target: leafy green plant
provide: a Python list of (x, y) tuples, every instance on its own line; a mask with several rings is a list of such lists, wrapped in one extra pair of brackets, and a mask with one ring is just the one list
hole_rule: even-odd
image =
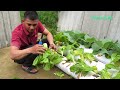
[(26, 11), (20, 11), (20, 13), (21, 21), (22, 21), (24, 17), (24, 12)]
[(57, 52), (53, 50), (48, 48), (45, 52), (45, 53), (36, 57), (33, 63), (34, 66), (36, 66), (40, 64), (44, 65), (43, 66), (44, 71), (45, 70), (49, 70), (53, 67), (55, 67), (53, 66), (61, 62), (62, 60), (62, 56), (57, 53)]
[(111, 79), (120, 79), (120, 72), (119, 72)]
[(74, 65), (70, 67), (70, 71), (73, 72), (75, 72), (77, 74), (81, 72), (84, 76), (90, 71), (94, 71), (97, 70), (96, 66), (93, 66), (91, 67), (86, 64), (85, 63), (85, 62), (79, 59), (80, 60), (76, 61), (76, 65), (75, 63)]
[(58, 11), (38, 11), (39, 18), (41, 21), (43, 23), (48, 27), (52, 28), (57, 29), (58, 15)]
[(58, 72), (56, 72), (53, 74), (61, 78), (64, 77), (64, 73), (60, 71)]
[(99, 41), (101, 40), (99, 40), (95, 42), (92, 44), (93, 52), (94, 54), (98, 54), (101, 53), (101, 54), (106, 56), (106, 58), (111, 58), (111, 55), (114, 53), (119, 53), (118, 49), (119, 51), (120, 49), (118, 46), (117, 48), (117, 42), (114, 42), (110, 40), (105, 39), (103, 40)]
[(45, 48), (49, 48), (48, 47), (47, 43), (43, 43), (43, 45)]
[[(55, 44), (58, 46), (57, 52), (51, 51), (49, 48), (43, 55), (39, 55), (34, 62), (34, 65), (42, 64), (44, 69), (46, 70), (50, 70), (54, 65), (59, 63), (61, 62), (63, 57), (66, 57), (68, 62), (73, 62), (74, 64), (74, 65), (70, 67), (70, 71), (73, 72), (77, 73), (75, 74), (82, 73), (84, 75), (85, 75), (90, 71), (96, 72), (95, 73), (100, 75), (102, 79), (108, 79), (112, 78), (112, 76), (110, 72), (108, 72), (108, 69), (115, 69), (119, 70), (120, 62), (120, 44), (119, 46), (118, 42), (113, 42), (110, 40), (97, 40), (93, 37), (91, 37), (86, 34), (82, 33), (78, 33), (70, 31), (65, 31), (67, 32), (56, 32), (58, 33), (54, 35)], [(111, 63), (107, 64), (106, 63), (105, 69), (104, 69), (100, 71), (97, 70), (96, 66), (90, 67), (92, 66), (88, 66), (85, 62), (87, 60), (91, 63), (94, 59), (96, 62), (96, 60), (93, 54), (105, 55), (106, 57), (111, 59)], [(84, 49), (79, 47), (81, 44), (88, 48), (92, 48), (93, 49), (93, 53), (88, 53), (84, 52)], [(75, 59), (78, 55), (80, 58)], [(119, 74), (114, 78), (119, 78), (118, 76)]]
[(58, 33), (54, 35), (54, 40), (56, 45), (57, 44), (59, 46), (63, 45), (63, 41), (64, 43), (64, 45), (68, 45), (69, 44), (68, 37), (63, 34), (65, 33), (61, 32), (56, 32)]
[(111, 73), (106, 70), (108, 69), (104, 69), (99, 72), (101, 79), (111, 79), (112, 77)]
[(116, 62), (120, 61), (120, 55), (116, 54), (118, 53), (113, 53), (111, 56), (111, 60), (112, 62)]

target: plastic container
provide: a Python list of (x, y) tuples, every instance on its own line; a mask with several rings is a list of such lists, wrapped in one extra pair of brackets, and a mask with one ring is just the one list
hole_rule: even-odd
[(44, 43), (41, 41), (39, 41), (39, 44), (42, 45)]
[[(55, 66), (57, 67), (63, 71), (67, 74), (71, 76), (76, 79), (98, 79), (94, 76), (92, 75), (95, 74), (94, 72), (90, 71), (86, 76), (82, 76), (82, 73), (76, 74), (75, 73), (70, 71), (70, 67), (75, 64), (72, 62), (68, 62), (70, 63), (66, 62), (67, 58), (63, 58), (63, 61), (62, 61), (58, 64)], [(88, 65), (90, 66), (99, 65), (93, 61), (91, 64), (88, 62), (89, 64)]]
[[(88, 72), (89, 73), (85, 76), (81, 76), (83, 75), (81, 73), (77, 74), (74, 73), (70, 71), (70, 67), (75, 64), (73, 62), (69, 63), (66, 62), (67, 58), (65, 58), (67, 57), (63, 58), (63, 61), (56, 65), (56, 66), (67, 74), (71, 76), (76, 79), (100, 79), (100, 76), (98, 77), (93, 76), (95, 75), (95, 72), (92, 71)], [(100, 71), (105, 68), (105, 64), (108, 63), (108, 59), (106, 63), (105, 60), (106, 62), (105, 58), (102, 58), (102, 56), (100, 60), (100, 57), (98, 58), (94, 55), (97, 60), (98, 61), (92, 61), (91, 63), (87, 60), (85, 60), (85, 63), (89, 66), (96, 66), (98, 70), (99, 71)], [(79, 48), (83, 48), (84, 50), (84, 52), (91, 53), (93, 52), (93, 49), (86, 48), (82, 45), (81, 44)], [(74, 58), (78, 59), (81, 57), (77, 56)]]

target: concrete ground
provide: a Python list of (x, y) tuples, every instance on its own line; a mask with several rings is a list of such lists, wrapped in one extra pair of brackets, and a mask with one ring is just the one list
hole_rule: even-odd
[(64, 77), (61, 78), (53, 74), (56, 73), (54, 72), (61, 71), (59, 68), (55, 67), (50, 70), (51, 71), (46, 71), (41, 68), (40, 68), (38, 73), (34, 74), (30, 74), (22, 70), (21, 65), (18, 64), (13, 62), (14, 61), (10, 59), (10, 47), (8, 47), (0, 49), (0, 79), (73, 79), (72, 77), (68, 75), (63, 72), (64, 73)]

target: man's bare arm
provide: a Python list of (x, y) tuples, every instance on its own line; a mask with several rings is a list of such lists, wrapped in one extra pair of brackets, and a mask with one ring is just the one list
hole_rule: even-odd
[(23, 50), (19, 50), (19, 48), (15, 46), (11, 46), (10, 49), (11, 47), (10, 52), (11, 59), (16, 60), (18, 60), (26, 56), (31, 53), (30, 50), (30, 48), (25, 49)]
[(53, 40), (53, 36), (45, 27), (45, 31), (44, 29), (43, 34), (45, 34), (47, 37), (47, 39), (50, 45), (50, 49), (51, 48), (56, 50), (56, 47)]
[(46, 49), (41, 45), (35, 44), (37, 45), (35, 45), (32, 47), (26, 49), (20, 50), (19, 49), (19, 48), (15, 46), (11, 46), (10, 54), (11, 58), (11, 59), (16, 60), (22, 59), (23, 58), (29, 54), (31, 53), (34, 54), (40, 54), (44, 53)]

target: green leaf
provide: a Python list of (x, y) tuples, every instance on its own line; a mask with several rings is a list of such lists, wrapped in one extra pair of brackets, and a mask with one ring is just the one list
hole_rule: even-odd
[(71, 65), (70, 70), (71, 72), (75, 72), (77, 75), (80, 71), (81, 72), (79, 64), (76, 64), (72, 66)]
[(113, 79), (120, 79), (120, 72), (118, 72), (116, 76), (113, 77)]
[(41, 63), (49, 63), (49, 62), (48, 58), (46, 58), (42, 60)]
[(118, 61), (114, 62), (114, 63), (116, 67), (120, 67), (120, 61)]
[(103, 45), (108, 42), (112, 42), (112, 40), (108, 39), (101, 39), (101, 40), (103, 44)]
[(105, 44), (104, 42), (103, 48), (108, 49), (112, 48), (113, 44), (114, 46), (113, 42), (106, 42)]
[(48, 48), (48, 47), (47, 43), (43, 43), (43, 47)]
[(61, 78), (65, 76), (64, 73), (59, 71), (60, 72), (56, 72), (53, 74)]
[(91, 37), (86, 34), (85, 37), (86, 42), (92, 43), (96, 41), (97, 40), (93, 37)]
[(43, 68), (43, 69), (47, 71), (51, 69), (51, 64), (50, 63), (46, 63)]
[(66, 35), (68, 39), (72, 44), (74, 42), (74, 38), (69, 35), (71, 34), (67, 33), (64, 33), (65, 37)]
[(113, 53), (111, 57), (111, 61), (114, 61), (115, 57), (116, 59), (117, 53)]
[(107, 53), (105, 54), (109, 54), (107, 50), (104, 48), (102, 48), (99, 52), (99, 53), (103, 54)]
[(96, 60), (95, 59), (95, 58), (92, 53), (84, 53), (85, 60), (86, 59), (90, 61)]
[(102, 48), (96, 43), (94, 43), (92, 45), (92, 49), (95, 51), (97, 51)]
[(77, 74), (81, 72), (81, 73), (85, 75), (86, 74), (90, 71), (93, 71), (97, 69), (95, 67), (91, 67), (86, 64), (85, 63), (84, 61), (80, 60), (78, 60), (76, 64), (71, 66), (70, 69), (71, 72), (75, 72)]
[(68, 37), (67, 37), (62, 33), (64, 32), (61, 32), (57, 33), (55, 36), (54, 34), (54, 39), (55, 41), (64, 42), (68, 42)]
[(111, 64), (106, 64), (105, 67), (107, 69), (116, 69), (116, 66), (115, 65), (110, 63)]
[(109, 72), (105, 69), (103, 69), (99, 72), (100, 74), (101, 79), (111, 79), (111, 75), (110, 72)]
[(32, 66), (33, 64), (35, 67), (38, 63), (39, 65), (40, 56), (37, 56), (33, 62)]
[(74, 58), (73, 54), (68, 54), (66, 57), (67, 59), (73, 62)]
[(114, 62), (120, 61), (120, 55), (116, 54), (118, 53), (113, 53), (111, 57), (111, 61)]

